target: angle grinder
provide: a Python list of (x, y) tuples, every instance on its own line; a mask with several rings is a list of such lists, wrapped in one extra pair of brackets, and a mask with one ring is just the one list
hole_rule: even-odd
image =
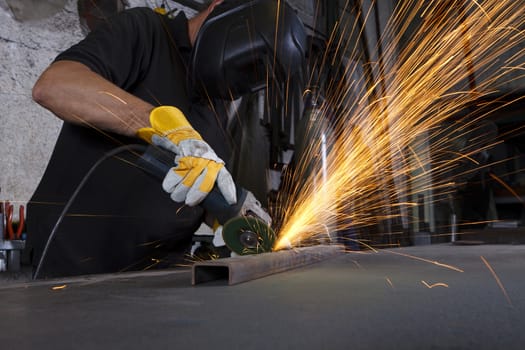
[[(271, 252), (276, 236), (271, 227), (272, 220), (270, 216), (251, 192), (237, 185), (237, 203), (233, 205), (228, 204), (216, 186), (199, 205), (213, 218), (223, 225), (222, 236), (227, 247), (233, 252), (239, 255), (257, 254), (267, 252)], [(174, 165), (175, 154), (171, 152), (149, 144), (137, 161), (137, 166), (149, 174), (162, 181), (167, 173)]]

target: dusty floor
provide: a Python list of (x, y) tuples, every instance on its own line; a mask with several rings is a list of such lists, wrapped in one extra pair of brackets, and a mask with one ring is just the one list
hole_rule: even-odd
[(503, 349), (522, 349), (525, 342), (525, 245), (497, 245), (455, 246), (444, 244), (386, 250), (375, 253), (349, 253), (328, 261), (234, 286), (215, 283), (191, 286), (190, 270), (178, 270), (96, 276), (51, 281), (3, 283), (0, 287), (0, 303), (3, 315), (0, 319), (0, 341), (2, 348), (35, 349), (90, 349), (97, 348), (120, 349), (204, 349)]

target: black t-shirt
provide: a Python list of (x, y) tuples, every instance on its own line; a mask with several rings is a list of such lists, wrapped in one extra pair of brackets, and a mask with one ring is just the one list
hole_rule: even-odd
[(82, 63), (98, 74), (125, 90), (155, 106), (160, 105), (175, 105), (187, 115), (189, 110), (186, 74), (191, 48), (188, 36), (187, 20), (183, 12), (173, 19), (158, 14), (148, 8), (133, 8), (119, 14), (108, 23), (99, 27), (88, 35), (85, 39), (59, 55), (55, 60), (72, 60)]

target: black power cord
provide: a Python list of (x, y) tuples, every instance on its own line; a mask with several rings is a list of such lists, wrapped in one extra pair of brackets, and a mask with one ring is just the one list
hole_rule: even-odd
[(89, 170), (78, 185), (64, 207), (53, 228), (48, 238), (39, 260), (39, 262), (32, 278), (37, 279), (38, 277), (49, 248), (58, 228), (62, 222), (69, 209), (79, 193), (87, 181), (98, 167), (102, 163), (108, 159), (120, 153), (127, 151), (131, 151), (144, 153), (148, 146), (137, 144), (131, 144), (118, 147), (104, 154)]

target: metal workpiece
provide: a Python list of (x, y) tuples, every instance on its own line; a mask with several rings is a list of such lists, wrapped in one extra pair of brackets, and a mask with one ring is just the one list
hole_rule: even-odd
[(229, 285), (233, 285), (308, 265), (334, 257), (344, 252), (344, 247), (340, 245), (320, 245), (308, 247), (298, 248), (291, 250), (286, 250), (275, 252), (250, 255), (206, 261), (196, 262), (192, 267), (192, 284), (194, 285), (217, 280), (227, 280)]

